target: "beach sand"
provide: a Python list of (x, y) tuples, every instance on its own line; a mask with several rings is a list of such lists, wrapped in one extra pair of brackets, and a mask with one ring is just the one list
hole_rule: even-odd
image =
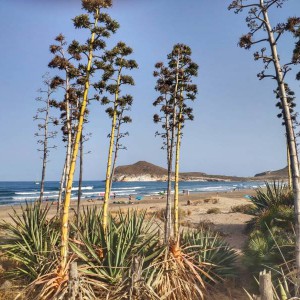
[[(186, 194), (180, 194), (179, 198), (180, 208), (185, 211), (185, 217), (181, 221), (183, 225), (195, 227), (200, 223), (204, 223), (209, 225), (221, 232), (228, 243), (238, 251), (241, 251), (243, 245), (246, 238), (243, 232), (246, 222), (251, 219), (251, 216), (240, 213), (232, 213), (231, 208), (238, 205), (250, 204), (250, 200), (246, 199), (244, 195), (254, 195), (254, 190), (241, 190), (229, 192), (213, 192)], [(140, 200), (135, 200), (134, 196), (129, 204), (129, 198), (118, 198), (110, 200), (110, 211), (116, 211), (121, 210), (125, 211), (129, 208), (141, 210), (147, 209), (150, 214), (165, 209), (166, 196), (147, 196)], [(9, 215), (13, 213), (13, 208), (17, 213), (21, 212), (20, 205), (12, 206), (1, 206), (0, 211), (0, 221), (10, 221)], [(103, 202), (101, 199), (94, 200), (82, 200), (82, 206), (94, 206), (101, 207)], [(56, 212), (57, 202), (43, 202), (51, 206), (49, 216), (54, 216)], [(72, 211), (76, 210), (77, 202), (72, 200), (70, 210)], [(220, 209), (219, 213), (206, 214), (209, 209)], [(189, 199), (191, 205), (186, 205)]]

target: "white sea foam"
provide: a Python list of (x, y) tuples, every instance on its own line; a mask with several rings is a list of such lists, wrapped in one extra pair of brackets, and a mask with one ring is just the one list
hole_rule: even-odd
[[(91, 186), (85, 186), (87, 187), (82, 187), (81, 190), (91, 190), (95, 187)], [(72, 190), (78, 191), (79, 187), (73, 187)]]
[(29, 195), (40, 194), (40, 192), (15, 192), (15, 195)]
[(205, 187), (192, 189), (189, 191), (195, 192), (199, 192), (203, 191), (201, 192), (207, 191), (205, 192), (214, 191), (221, 191), (232, 190), (232, 187), (222, 186), (218, 186), (216, 187)]
[(136, 190), (134, 189), (128, 189), (124, 190), (114, 190), (110, 192), (118, 194), (116, 193), (128, 192), (132, 192), (130, 191), (134, 192)]
[[(13, 197), (11, 198), (14, 200), (20, 201), (25, 200), (34, 200), (39, 198), (39, 196), (31, 196), (27, 195), (29, 196)], [(43, 197), (45, 198), (52, 199), (56, 199), (58, 196), (58, 194), (52, 194), (54, 195), (50, 195)]]
[[(123, 187), (125, 188), (121, 187), (118, 187), (117, 190), (129, 190), (142, 189), (146, 187)], [(113, 191), (115, 190), (113, 189), (112, 189)]]
[[(15, 192), (15, 195), (35, 195), (40, 194), (40, 192)], [(57, 195), (57, 191), (44, 191), (43, 194), (52, 194), (56, 193)]]
[(129, 195), (135, 195), (139, 193), (119, 193), (118, 196), (127, 195), (131, 194)]
[(37, 199), (40, 197), (12, 197), (12, 199), (17, 201), (30, 200)]

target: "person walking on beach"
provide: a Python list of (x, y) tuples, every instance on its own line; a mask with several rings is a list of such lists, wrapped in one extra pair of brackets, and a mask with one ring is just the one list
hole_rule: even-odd
[(113, 196), (113, 198), (116, 199), (116, 193), (114, 191)]
[(129, 195), (129, 201), (131, 201), (131, 195)]

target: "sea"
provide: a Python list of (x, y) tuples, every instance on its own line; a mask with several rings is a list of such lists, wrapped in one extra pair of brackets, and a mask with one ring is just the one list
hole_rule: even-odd
[[(39, 199), (40, 186), (40, 182), (30, 181), (2, 181), (0, 184), (0, 205), (14, 205), (33, 201)], [(143, 196), (153, 196), (163, 194), (167, 188), (167, 182), (114, 182), (113, 184), (111, 193), (117, 198), (122, 198), (131, 196), (131, 200), (137, 197), (141, 200)], [(187, 191), (190, 193), (213, 192), (218, 192), (249, 189), (255, 189), (266, 184), (263, 182), (254, 181), (236, 182), (208, 182), (188, 181), (186, 182), (180, 182), (179, 185), (180, 192)], [(95, 199), (100, 198), (104, 195), (105, 181), (84, 181), (82, 187), (82, 199)], [(44, 199), (51, 201), (56, 201), (58, 197), (60, 183), (57, 181), (46, 181), (45, 186)], [(76, 201), (78, 194), (78, 182), (74, 182), (72, 190), (71, 198)]]

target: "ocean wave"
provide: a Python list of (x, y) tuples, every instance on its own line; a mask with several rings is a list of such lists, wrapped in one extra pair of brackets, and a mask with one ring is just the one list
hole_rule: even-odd
[[(18, 195), (36, 195), (41, 193), (39, 192), (16, 192), (13, 194)], [(50, 194), (57, 193), (57, 191), (51, 191), (53, 192), (49, 191), (44, 191), (43, 194), (48, 194), (46, 195)]]
[(117, 189), (123, 190), (134, 189), (142, 189), (146, 187), (121, 187)]
[(130, 191), (134, 192), (136, 190), (134, 189), (128, 189), (124, 190), (112, 190), (111, 193), (117, 193), (115, 194), (119, 193), (126, 192), (132, 192)]
[(11, 199), (15, 201), (19, 201), (30, 200), (34, 200), (39, 198), (39, 196), (35, 197), (12, 197)]
[(119, 193), (118, 196), (123, 196), (121, 195), (126, 196), (132, 195), (136, 195), (139, 193)]
[(194, 192), (198, 192), (197, 191), (201, 192), (202, 190), (202, 192), (217, 191), (223, 191), (230, 190), (234, 189), (232, 187), (224, 186), (219, 186), (215, 187), (209, 187), (195, 188), (188, 191)]
[[(93, 190), (94, 187), (92, 186), (85, 186), (87, 187), (82, 187), (81, 190)], [(72, 190), (77, 191), (78, 191), (79, 187), (73, 187)]]
[[(39, 196), (23, 196), (19, 197), (11, 197), (10, 199), (19, 201), (24, 200), (34, 200), (39, 198)], [(55, 195), (50, 195), (42, 197), (45, 199), (56, 199), (58, 196), (58, 194), (53, 194)], [(74, 194), (71, 195), (74, 196)]]

